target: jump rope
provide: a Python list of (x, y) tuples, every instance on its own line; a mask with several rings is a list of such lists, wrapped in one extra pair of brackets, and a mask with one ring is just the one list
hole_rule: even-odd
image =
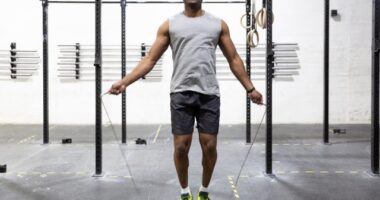
[[(247, 14), (243, 15), (240, 20), (241, 26), (246, 29), (251, 30), (247, 33), (246, 42), (250, 47), (254, 48), (258, 46), (260, 40), (258, 31), (257, 26), (261, 27), (262, 29), (266, 29), (267, 25), (267, 12), (265, 6), (265, 0), (263, 0), (263, 9), (259, 10), (255, 18), (255, 10), (254, 1), (252, 7), (251, 5), (252, 10), (249, 16), (251, 19), (251, 26), (245, 26), (243, 22)], [(254, 144), (255, 144), (257, 137), (264, 119), (267, 113), (265, 110), (257, 129), (254, 137), (241, 165), (235, 183), (236, 188), (237, 186), (242, 172), (248, 159)], [(106, 113), (106, 115), (110, 123), (112, 131), (117, 142), (119, 139), (116, 133), (115, 128), (111, 119), (110, 118), (108, 111), (104, 103), (103, 98), (106, 95), (110, 93), (106, 92), (101, 95), (101, 99), (102, 105)], [(118, 146), (126, 167), (133, 183), (135, 188), (137, 188), (134, 178), (126, 157), (120, 143)], [(272, 12), (272, 16), (274, 20), (274, 17)], [(261, 105), (266, 106), (265, 103)]]
[[(102, 105), (105, 111), (107, 117), (109, 121), (111, 126), (112, 132), (116, 140), (116, 141), (120, 141), (119, 138), (116, 133), (115, 128), (111, 120), (107, 109), (103, 100), (103, 97), (108, 94), (110, 93), (106, 92), (101, 95), (101, 99)], [(136, 190), (136, 184), (133, 175), (124, 152), (120, 143), (118, 143), (118, 146), (123, 159), (125, 164), (126, 169), (127, 167), (128, 173), (129, 173), (133, 184)]]
[[(262, 29), (266, 29), (267, 27), (267, 16), (268, 14), (266, 8), (266, 0), (263, 0), (262, 6), (263, 8), (258, 11), (255, 18), (255, 1), (253, 1), (251, 7), (251, 11), (248, 15), (249, 15), (251, 21), (251, 25), (249, 26), (245, 26), (243, 21), (247, 16), (247, 14), (243, 15), (240, 20), (241, 26), (245, 29), (249, 30), (247, 34), (247, 38), (246, 41), (248, 45), (252, 48), (254, 48), (258, 46), (260, 40), (258, 31), (257, 26), (261, 27)], [(255, 135), (249, 149), (246, 154), (242, 164), (235, 182), (235, 186), (237, 187), (239, 180), (241, 176), (241, 173), (247, 161), (254, 144), (255, 144), (257, 136), (259, 132), (264, 119), (267, 113), (266, 110), (265, 110), (255, 134)], [(274, 21), (274, 17), (272, 12), (272, 18)], [(263, 104), (261, 105), (265, 106), (267, 105)]]
[[(262, 117), (259, 125), (256, 131), (255, 135), (251, 144), (245, 156), (242, 164), (241, 165), (237, 178), (235, 182), (235, 186), (237, 186), (240, 178), (241, 176), (241, 172), (242, 172), (247, 161), (249, 157), (251, 151), (255, 143), (262, 124), (267, 112), (265, 111)], [(108, 92), (101, 95), (101, 99), (102, 105), (105, 111), (107, 117), (111, 126), (112, 132), (117, 142), (119, 139), (116, 133), (115, 128), (109, 114), (107, 109), (103, 100), (103, 97), (108, 94)], [(130, 175), (135, 188), (137, 188), (134, 180), (132, 172), (128, 163), (127, 159), (121, 146), (122, 145), (118, 143), (118, 146), (128, 172)], [(262, 106), (266, 106), (265, 104), (261, 104)]]

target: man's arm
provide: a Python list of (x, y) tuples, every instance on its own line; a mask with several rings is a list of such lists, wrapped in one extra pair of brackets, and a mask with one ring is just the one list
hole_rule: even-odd
[(112, 86), (108, 93), (114, 94), (118, 94), (124, 91), (126, 87), (127, 87), (151, 71), (156, 63), (168, 47), (170, 43), (169, 32), (169, 22), (165, 21), (159, 28), (156, 39), (149, 51), (149, 52), (139, 63), (132, 71), (132, 72), (128, 74), (121, 80), (112, 85)]
[(235, 76), (240, 82), (242, 84), (246, 91), (250, 91), (249, 92), (250, 97), (254, 103), (262, 104), (262, 98), (261, 94), (257, 91), (253, 85), (252, 81), (249, 78), (244, 68), (244, 64), (242, 60), (238, 54), (234, 45), (231, 39), (228, 27), (226, 23), (222, 20), (222, 28), (219, 41), (219, 46), (227, 60), (229, 64), (231, 70)]

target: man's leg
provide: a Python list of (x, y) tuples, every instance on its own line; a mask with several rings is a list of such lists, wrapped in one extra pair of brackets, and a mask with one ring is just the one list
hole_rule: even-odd
[(177, 173), (180, 184), (182, 188), (187, 188), (188, 186), (188, 172), (189, 162), (188, 155), (192, 140), (192, 134), (178, 135), (174, 134), (174, 160)]
[(202, 182), (202, 186), (207, 188), (209, 185), (213, 172), (217, 159), (217, 147), (216, 149), (217, 143), (217, 134), (214, 134), (200, 133), (199, 138), (202, 150), (203, 155), (202, 160), (203, 169)]

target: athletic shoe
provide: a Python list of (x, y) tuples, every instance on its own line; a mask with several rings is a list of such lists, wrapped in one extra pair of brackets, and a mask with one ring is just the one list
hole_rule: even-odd
[(180, 199), (181, 200), (192, 200), (192, 195), (188, 193), (184, 193), (186, 194), (181, 194)]
[(210, 198), (208, 196), (208, 192), (202, 192), (202, 191), (198, 193), (198, 200), (210, 200)]

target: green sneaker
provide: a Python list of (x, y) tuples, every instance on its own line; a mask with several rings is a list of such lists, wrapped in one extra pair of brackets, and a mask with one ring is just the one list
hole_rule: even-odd
[(210, 200), (210, 198), (208, 196), (208, 192), (199, 192), (198, 195), (198, 200)]
[(180, 199), (181, 200), (192, 200), (192, 195), (188, 193), (184, 194), (181, 194)]

